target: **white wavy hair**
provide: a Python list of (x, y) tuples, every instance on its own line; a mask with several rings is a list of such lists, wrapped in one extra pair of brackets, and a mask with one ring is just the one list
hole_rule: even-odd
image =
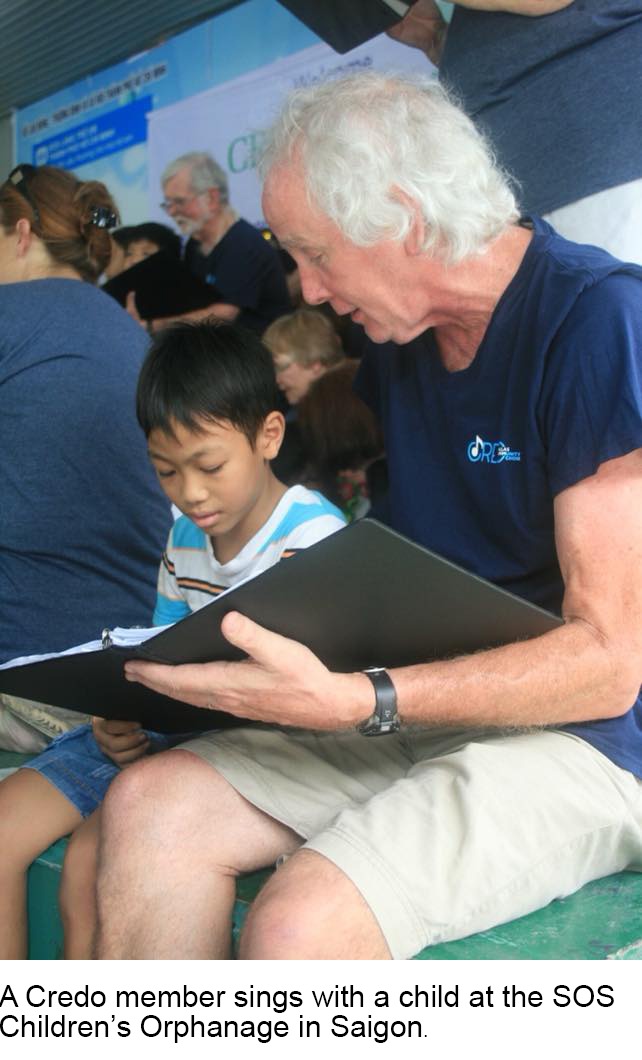
[(275, 166), (300, 158), (304, 169), (308, 196), (339, 228), (345, 237), (358, 246), (370, 246), (384, 239), (404, 240), (419, 209), (424, 220), (426, 234), (422, 249), (452, 264), (479, 253), (519, 216), (513, 193), (486, 140), (438, 82), (425, 77), (365, 72), (294, 91), (286, 101), (279, 117), (267, 134), (260, 169), (265, 178)]

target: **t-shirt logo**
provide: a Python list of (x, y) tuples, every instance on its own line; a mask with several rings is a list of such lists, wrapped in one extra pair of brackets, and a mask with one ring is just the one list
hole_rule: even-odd
[(498, 464), (504, 461), (521, 461), (521, 452), (513, 450), (502, 441), (491, 442), (485, 441), (477, 434), (475, 440), (470, 442), (467, 447), (467, 457), (472, 462), (485, 462), (491, 464)]

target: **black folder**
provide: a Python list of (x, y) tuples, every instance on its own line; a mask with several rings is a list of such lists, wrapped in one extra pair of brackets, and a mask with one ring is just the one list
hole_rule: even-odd
[(343, 54), (384, 31), (399, 21), (404, 12), (403, 5), (389, 4), (384, 0), (339, 0), (279, 0), (284, 6), (337, 52)]
[(179, 315), (193, 310), (197, 310), (225, 300), (216, 287), (195, 276), (183, 262), (163, 251), (159, 251), (119, 274), (102, 286), (102, 290), (125, 306), (128, 293), (135, 292), (137, 311), (144, 321)]
[(236, 726), (244, 723), (228, 715), (186, 705), (125, 680), (122, 669), (125, 659), (134, 657), (173, 664), (240, 659), (243, 655), (226, 641), (219, 630), (222, 616), (236, 609), (267, 628), (307, 645), (333, 670), (349, 672), (372, 666), (401, 666), (463, 654), (543, 634), (561, 625), (561, 619), (424, 549), (376, 521), (366, 518), (283, 561), (134, 648), (109, 647), (86, 654), (60, 656), (40, 662), (0, 670), (0, 691), (109, 718), (140, 720), (146, 727), (170, 733)]

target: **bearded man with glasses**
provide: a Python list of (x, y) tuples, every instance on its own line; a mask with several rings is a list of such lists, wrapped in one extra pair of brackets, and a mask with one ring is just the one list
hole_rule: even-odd
[(211, 284), (216, 290), (212, 305), (185, 315), (187, 319), (198, 319), (212, 315), (228, 321), (235, 321), (260, 333), (275, 319), (291, 308), (283, 268), (278, 255), (257, 229), (239, 216), (229, 203), (227, 174), (209, 154), (202, 152), (191, 152), (176, 159), (167, 166), (161, 177), (164, 198), (161, 206), (187, 240), (184, 249), (184, 261), (195, 276)]

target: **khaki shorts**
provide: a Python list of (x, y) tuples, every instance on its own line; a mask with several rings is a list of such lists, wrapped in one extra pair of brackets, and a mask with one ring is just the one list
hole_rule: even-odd
[(376, 917), (394, 959), (410, 958), (425, 946), (469, 935), (521, 916), (579, 888), (587, 881), (627, 868), (642, 869), (642, 783), (578, 737), (549, 729), (519, 733), (437, 731), (367, 739), (357, 734), (316, 734), (256, 728), (204, 735), (182, 746), (208, 761), (248, 801), (304, 837), (306, 847), (327, 857), (356, 885)]

